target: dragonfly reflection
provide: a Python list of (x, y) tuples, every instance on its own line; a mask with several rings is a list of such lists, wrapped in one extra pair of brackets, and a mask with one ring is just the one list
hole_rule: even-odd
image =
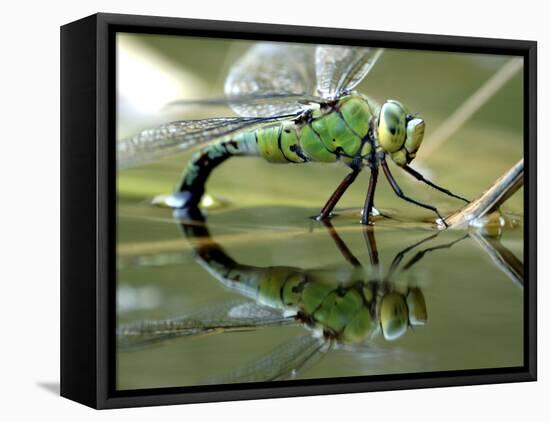
[(175, 338), (241, 331), (249, 331), (271, 326), (300, 325), (307, 329), (307, 333), (270, 352), (267, 356), (229, 376), (227, 381), (255, 381), (285, 379), (322, 356), (330, 349), (339, 348), (362, 351), (368, 350), (372, 340), (379, 335), (390, 341), (400, 338), (412, 327), (425, 325), (428, 318), (426, 302), (421, 288), (415, 284), (403, 282), (403, 274), (419, 263), (426, 254), (452, 246), (469, 236), (463, 235), (451, 242), (424, 248), (424, 244), (436, 238), (440, 233), (433, 233), (396, 254), (386, 272), (382, 270), (373, 226), (363, 228), (369, 259), (369, 266), (363, 266), (329, 221), (322, 223), (342, 255), (350, 265), (346, 270), (308, 269), (286, 266), (273, 266), (261, 267), (237, 262), (214, 240), (199, 209), (192, 214), (192, 219), (180, 223), (182, 231), (191, 244), (198, 263), (217, 280), (229, 289), (239, 293), (249, 301), (233, 302), (178, 318), (156, 321), (142, 321), (118, 327), (118, 346), (120, 350), (134, 350)]

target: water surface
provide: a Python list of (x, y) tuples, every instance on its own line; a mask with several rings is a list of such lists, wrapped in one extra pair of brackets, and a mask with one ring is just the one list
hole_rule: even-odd
[[(411, 328), (397, 340), (389, 341), (380, 335), (368, 342), (368, 347), (359, 351), (331, 350), (321, 359), (293, 375), (294, 378), (317, 378), (520, 366), (523, 362), (523, 289), (503, 272), (473, 237), (463, 239), (465, 232), (448, 230), (408, 253), (403, 263), (423, 249), (456, 243), (451, 247), (428, 251), (410, 270), (397, 274), (394, 283), (419, 287), (425, 297), (428, 319), (425, 325)], [(179, 224), (170, 218), (170, 212), (143, 206), (120, 206), (119, 226), (118, 321), (120, 325), (137, 321), (164, 319), (190, 314), (198, 310), (214, 310), (225, 303), (245, 299), (241, 294), (225, 287), (196, 262), (192, 244), (183, 236)], [(181, 338), (127, 352), (119, 352), (117, 361), (118, 389), (199, 385), (210, 383), (241, 367), (245, 367), (301, 335), (312, 334), (306, 327), (291, 325), (244, 332)], [(306, 218), (315, 213), (314, 209), (283, 207), (235, 208), (211, 212), (206, 221), (213, 238), (237, 263), (262, 267), (275, 266), (290, 266), (306, 270), (322, 269), (338, 281), (338, 274), (345, 274), (351, 268), (324, 226)], [(386, 271), (397, 253), (431, 235), (433, 231), (422, 225), (399, 222), (393, 219), (377, 220), (374, 231), (382, 271)], [(370, 262), (363, 229), (357, 222), (356, 211), (349, 211), (332, 220), (336, 231), (359, 262), (369, 269)], [(500, 241), (519, 258), (523, 255), (522, 230), (508, 229)]]

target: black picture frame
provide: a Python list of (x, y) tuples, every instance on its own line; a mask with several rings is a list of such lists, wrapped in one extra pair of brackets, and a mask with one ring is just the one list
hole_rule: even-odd
[[(536, 162), (537, 46), (535, 41), (526, 41), (293, 26), (99, 13), (68, 24), (61, 28), (61, 395), (94, 408), (110, 408), (358, 392), (528, 381), (536, 380), (537, 371), (536, 324), (536, 226)], [(114, 136), (115, 132), (115, 55), (114, 36), (118, 31), (146, 33), (186, 35), (226, 38), (375, 46), (426, 50), (500, 54), (524, 56), (524, 155), (526, 168), (524, 193), (525, 217), (524, 360), (524, 366), (513, 368), (453, 371), (330, 379), (308, 380), (120, 391), (114, 389), (115, 362), (114, 358), (116, 205)]]

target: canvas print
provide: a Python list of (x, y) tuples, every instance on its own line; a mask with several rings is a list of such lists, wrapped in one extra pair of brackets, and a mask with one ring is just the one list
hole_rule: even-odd
[(289, 43), (119, 32), (116, 36), (117, 228), (116, 329), (116, 390), (126, 390), (308, 379), (347, 378), (520, 367), (524, 365), (523, 229), (524, 59), (513, 56), (358, 46)]

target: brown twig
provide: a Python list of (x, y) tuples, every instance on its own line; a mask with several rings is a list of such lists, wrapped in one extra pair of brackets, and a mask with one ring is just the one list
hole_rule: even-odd
[(517, 163), (503, 175), (485, 192), (480, 196), (466, 205), (461, 209), (446, 218), (447, 225), (451, 228), (456, 228), (468, 225), (472, 220), (481, 218), (491, 213), (497, 209), (520, 188), (523, 186), (524, 166), (524, 160), (522, 159)]

